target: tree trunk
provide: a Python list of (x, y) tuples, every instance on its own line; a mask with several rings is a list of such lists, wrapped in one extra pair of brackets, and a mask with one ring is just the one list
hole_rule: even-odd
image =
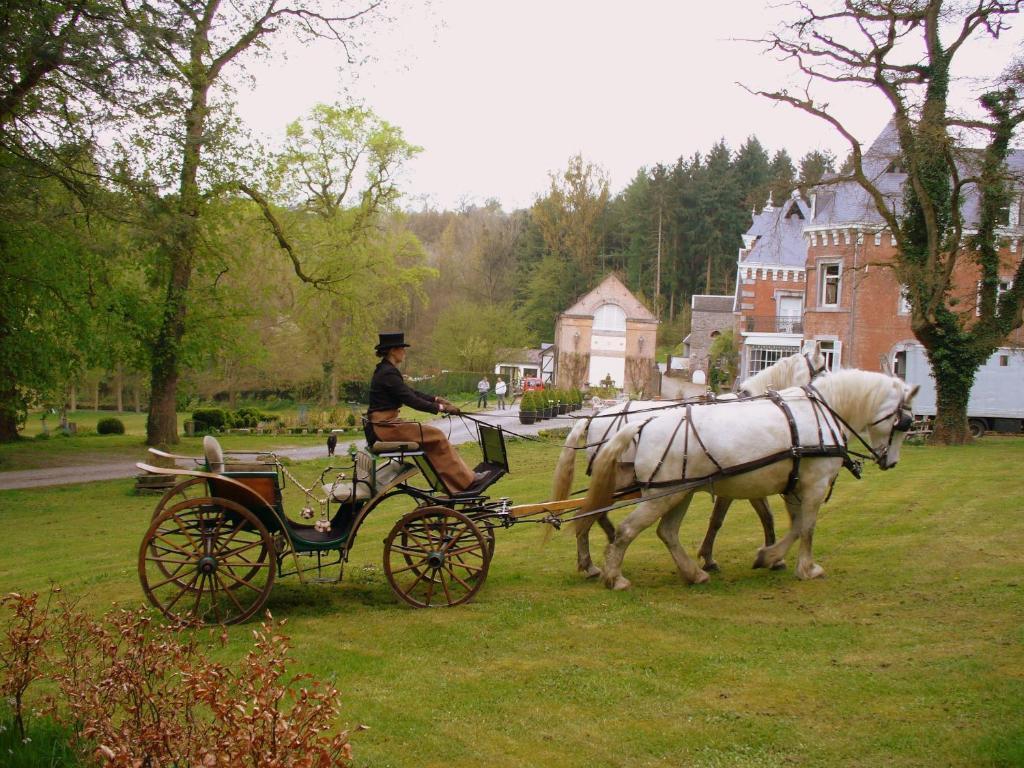
[(78, 411), (78, 403), (77, 384), (71, 383), (69, 386), (69, 410), (74, 411)]
[(0, 392), (0, 442), (11, 442), (19, 438), (18, 429), (18, 408), (19, 398), (17, 390), (13, 387), (9, 387)]
[(968, 370), (956, 370), (947, 365), (936, 365), (933, 361), (933, 371), (936, 384), (937, 412), (932, 439), (936, 443), (952, 445), (964, 444), (970, 441), (970, 434), (967, 421), (967, 404), (975, 373), (977, 367), (972, 367)]
[(138, 375), (136, 373), (133, 377), (133, 386), (132, 386), (134, 410), (137, 414), (141, 412), (141, 382)]
[(99, 411), (100, 407), (100, 378), (98, 375), (94, 385), (93, 394), (93, 411)]
[(178, 443), (176, 404), (177, 385), (179, 376), (178, 365), (178, 349), (184, 333), (186, 312), (185, 299), (190, 279), (191, 259), (183, 257), (179, 251), (174, 260), (165, 306), (164, 319), (159, 333), (152, 364), (151, 393), (147, 424), (147, 444), (152, 446), (171, 445)]
[(123, 413), (123, 365), (119, 362), (116, 366), (114, 379), (116, 410), (119, 413)]
[(210, 83), (198, 73), (205, 72), (202, 60), (205, 39), (193, 41), (192, 62), (195, 67), (192, 84), (192, 99), (185, 117), (186, 127), (178, 201), (171, 213), (173, 232), (167, 248), (170, 272), (162, 322), (154, 348), (150, 405), (147, 423), (147, 444), (153, 446), (161, 444), (172, 445), (178, 443), (176, 403), (179, 349), (184, 335), (188, 293), (195, 254), (200, 206), (200, 194), (197, 180), (207, 111), (207, 94)]

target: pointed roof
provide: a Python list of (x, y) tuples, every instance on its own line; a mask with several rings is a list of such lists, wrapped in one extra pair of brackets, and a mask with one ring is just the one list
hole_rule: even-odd
[(627, 319), (656, 322), (656, 319), (651, 311), (634, 296), (616, 275), (608, 274), (598, 286), (579, 299), (562, 314), (571, 315), (593, 316), (599, 307), (608, 303), (617, 305), (625, 312)]
[(799, 191), (794, 191), (793, 196), (776, 207), (765, 206), (745, 235), (745, 241), (751, 243), (750, 248), (740, 252), (740, 262), (795, 267), (805, 266), (807, 248), (803, 236), (803, 228), (811, 223), (811, 212), (809, 206), (799, 195)]
[[(823, 180), (814, 190), (817, 196), (814, 226), (827, 228), (866, 223), (883, 226), (883, 220), (878, 212), (874, 201), (856, 181), (840, 180), (834, 175)], [(907, 176), (901, 166), (901, 151), (898, 133), (894, 121), (890, 120), (864, 153), (863, 166), (866, 176), (878, 187), (890, 208), (901, 214), (903, 209), (903, 194)], [(968, 226), (977, 221), (979, 205), (978, 189), (973, 184), (965, 186), (961, 210)], [(1008, 171), (1018, 179), (1024, 169), (1024, 151), (1012, 149), (1007, 158)], [(967, 151), (958, 157), (961, 178), (972, 175), (975, 171), (969, 167), (977, 154)]]

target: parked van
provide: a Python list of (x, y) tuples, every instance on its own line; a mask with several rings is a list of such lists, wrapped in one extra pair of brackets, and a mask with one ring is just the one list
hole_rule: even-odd
[[(1024, 350), (1002, 346), (977, 371), (968, 402), (967, 412), (970, 431), (974, 437), (979, 437), (987, 431), (1018, 434), (1024, 430)], [(905, 351), (897, 353), (895, 371), (909, 383), (920, 385), (920, 390), (914, 400), (913, 407), (915, 417), (934, 417), (936, 413), (936, 388), (924, 346), (911, 344)]]

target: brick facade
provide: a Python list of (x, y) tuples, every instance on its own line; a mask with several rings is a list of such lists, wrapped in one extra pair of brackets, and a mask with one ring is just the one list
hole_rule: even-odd
[[(741, 377), (756, 372), (757, 367), (808, 340), (821, 341), (834, 366), (878, 370), (883, 359), (893, 360), (894, 353), (909, 343), (916, 343), (910, 324), (910, 315), (892, 265), (896, 251), (894, 240), (864, 191), (853, 182), (824, 182), (808, 202), (797, 194), (777, 208), (770, 199), (761, 213), (755, 213), (739, 254), (736, 291), (736, 329), (743, 341)], [(892, 205), (900, 206), (905, 175), (894, 169), (891, 160), (898, 155), (898, 144), (890, 124), (865, 153), (865, 167)], [(969, 318), (976, 313), (979, 276), (977, 266), (969, 259), (961, 259), (954, 273), (950, 304)], [(1001, 277), (1009, 281), (1020, 261), (1024, 238), (1018, 198), (1001, 233), (1003, 238)], [(1012, 345), (1024, 345), (1024, 330), (1017, 329), (1006, 342)], [(977, 204), (968, 196), (963, 213), (969, 223)], [(1014, 153), (1009, 164), (1018, 170), (1024, 168), (1024, 154)], [(788, 317), (796, 305), (800, 305), (799, 322), (789, 322)]]

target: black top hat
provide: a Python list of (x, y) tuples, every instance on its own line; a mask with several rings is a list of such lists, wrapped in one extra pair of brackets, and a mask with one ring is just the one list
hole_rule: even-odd
[(391, 333), (379, 333), (379, 341), (374, 351), (379, 354), (384, 351), (392, 348), (401, 347), (409, 347), (410, 345), (404, 342), (404, 332), (395, 332)]

